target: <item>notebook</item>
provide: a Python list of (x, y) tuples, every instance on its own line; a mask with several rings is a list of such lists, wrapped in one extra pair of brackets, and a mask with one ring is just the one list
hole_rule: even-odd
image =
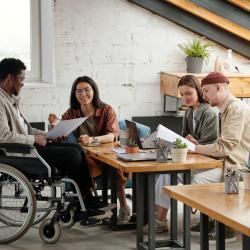
[(126, 125), (129, 132), (129, 138), (136, 142), (140, 149), (151, 149), (156, 148), (153, 142), (154, 139), (156, 139), (156, 136), (157, 132), (152, 133), (151, 135), (144, 140), (144, 142), (141, 142), (138, 131), (136, 124), (137, 123), (127, 120), (125, 120)]

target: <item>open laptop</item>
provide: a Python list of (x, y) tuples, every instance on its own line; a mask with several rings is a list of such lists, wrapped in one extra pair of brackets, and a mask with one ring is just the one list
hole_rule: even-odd
[[(137, 128), (136, 123), (131, 121), (125, 120), (127, 128), (128, 128), (129, 132), (129, 138), (130, 138), (137, 143), (140, 149), (154, 149), (156, 148), (153, 142), (154, 139), (156, 139), (156, 132), (155, 132), (148, 137), (146, 139), (143, 143), (141, 142)], [(118, 158), (122, 160), (131, 162), (136, 161), (153, 161), (157, 159), (157, 152), (156, 152), (148, 151), (150, 152), (145, 152), (129, 154), (117, 154)], [(168, 157), (168, 159), (171, 159), (171, 157)]]
[(155, 152), (149, 152), (147, 153), (141, 153), (125, 154), (117, 154), (118, 158), (125, 161), (151, 161), (149, 160), (153, 161), (156, 160), (157, 156), (157, 153)]
[[(157, 159), (157, 152), (148, 152), (146, 153), (141, 153), (125, 154), (117, 154), (118, 158), (122, 160), (130, 162), (141, 161), (153, 161)], [(171, 154), (168, 154), (168, 160), (170, 160), (172, 159)]]
[(136, 142), (140, 149), (152, 149), (156, 148), (153, 142), (156, 138), (156, 132), (153, 133), (149, 136), (142, 142), (141, 142), (138, 131), (136, 124), (137, 123), (127, 120), (125, 120), (126, 125), (129, 132), (129, 138), (134, 141)]

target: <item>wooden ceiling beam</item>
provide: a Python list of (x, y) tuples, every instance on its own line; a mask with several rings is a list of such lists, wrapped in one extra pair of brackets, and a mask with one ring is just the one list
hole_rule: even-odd
[(165, 0), (165, 1), (194, 15), (225, 30), (249, 42), (250, 42), (250, 30), (239, 25), (229, 20), (214, 13), (213, 13), (206, 9), (194, 3), (187, 0)]

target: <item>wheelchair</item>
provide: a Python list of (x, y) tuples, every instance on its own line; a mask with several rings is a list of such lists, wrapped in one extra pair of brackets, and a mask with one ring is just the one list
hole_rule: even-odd
[[(0, 144), (0, 244), (6, 244), (14, 241), (18, 239), (28, 231), (30, 227), (41, 222), (39, 229), (40, 238), (45, 242), (50, 244), (54, 243), (60, 238), (61, 232), (61, 226), (69, 228), (75, 224), (74, 216), (77, 208), (82, 210), (86, 216), (84, 219), (86, 225), (92, 224), (91, 218), (88, 218), (85, 206), (77, 183), (73, 180), (60, 175), (59, 171), (50, 167), (47, 163), (38, 153), (35, 147), (28, 145), (13, 143)], [(46, 217), (55, 210), (51, 219)], [(68, 187), (74, 187), (74, 192)]]

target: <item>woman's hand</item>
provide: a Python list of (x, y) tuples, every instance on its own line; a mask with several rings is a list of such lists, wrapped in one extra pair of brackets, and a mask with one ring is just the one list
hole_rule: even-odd
[(91, 138), (92, 140), (92, 137), (90, 137), (86, 134), (82, 135), (81, 135), (78, 139), (81, 144), (86, 145), (92, 142)]
[(199, 144), (197, 140), (192, 137), (192, 135), (188, 134), (185, 138), (190, 141), (196, 145), (198, 145)]
[(48, 117), (48, 120), (51, 125), (54, 126), (56, 125), (58, 119), (56, 115), (57, 114), (50, 113)]

